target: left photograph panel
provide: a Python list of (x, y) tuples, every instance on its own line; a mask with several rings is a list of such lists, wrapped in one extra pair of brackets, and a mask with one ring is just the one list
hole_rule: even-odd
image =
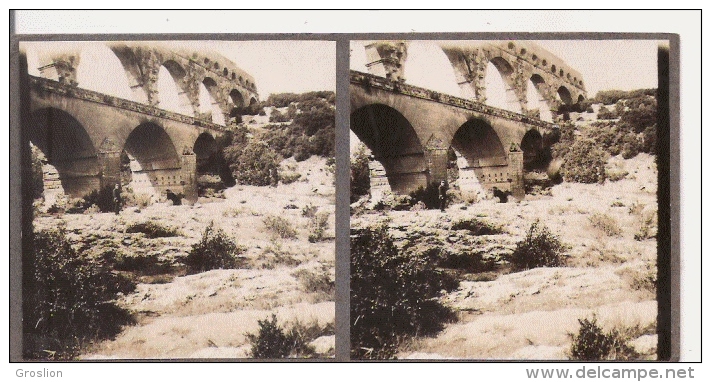
[(23, 220), (23, 241), (22, 256), (22, 357), (26, 360), (313, 358), (333, 359), (335, 342), (335, 126), (336, 42), (327, 41), (279, 41), (142, 41), (20, 42)]

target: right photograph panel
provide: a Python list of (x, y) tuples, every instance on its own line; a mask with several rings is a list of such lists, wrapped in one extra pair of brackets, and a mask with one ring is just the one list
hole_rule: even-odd
[(656, 360), (661, 336), (658, 332), (657, 269), (658, 184), (657, 159), (660, 149), (657, 128), (658, 49), (668, 46), (665, 40), (494, 40), (476, 41), (424, 40), (352, 41), (350, 47), (350, 185), (351, 359)]

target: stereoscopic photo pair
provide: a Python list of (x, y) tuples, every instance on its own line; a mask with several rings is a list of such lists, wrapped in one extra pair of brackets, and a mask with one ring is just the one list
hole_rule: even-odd
[[(404, 35), (386, 39), (350, 38), (348, 65), (337, 63), (338, 40), (20, 41), (17, 56), (20, 148), (22, 191), (22, 250), (11, 254), (23, 280), (13, 290), (22, 300), (21, 348), (22, 360), (237, 359), (408, 360), (669, 360), (671, 355), (671, 261), (669, 220), (669, 135), (669, 38), (603, 39), (469, 39)], [(350, 278), (335, 277), (338, 266), (350, 271)]]

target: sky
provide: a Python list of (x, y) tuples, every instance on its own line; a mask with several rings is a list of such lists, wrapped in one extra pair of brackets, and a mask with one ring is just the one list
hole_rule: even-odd
[[(189, 48), (193, 45), (198, 50), (212, 49), (234, 62), (236, 66), (244, 70), (254, 77), (260, 98), (264, 100), (272, 93), (290, 92), (299, 93), (318, 90), (328, 90), (335, 91), (336, 83), (336, 49), (335, 42), (325, 41), (189, 41), (185, 42), (164, 42)], [(27, 48), (30, 74), (39, 75), (35, 65), (38, 52), (49, 50), (59, 50), (64, 45), (82, 46), (82, 63), (91, 62), (96, 65), (87, 65), (94, 73), (92, 78), (88, 72), (78, 86), (95, 90), (99, 87), (115, 86), (108, 92), (118, 96), (133, 97), (125, 89), (123, 80), (110, 72), (116, 68), (115, 62), (107, 62), (114, 60), (105, 58), (107, 51), (101, 44), (92, 42), (74, 43), (40, 42), (42, 43), (23, 43)], [(106, 78), (110, 78), (114, 81), (107, 85)], [(83, 86), (82, 82), (88, 85)]]
[[(593, 97), (598, 91), (615, 89), (628, 90), (657, 87), (657, 41), (649, 40), (546, 40), (535, 42), (561, 59), (582, 74), (589, 97)], [(408, 50), (408, 55), (405, 67), (405, 77), (407, 83), (424, 87), (454, 95), (461, 95), (448, 60), (435, 41), (411, 41)], [(352, 41), (351, 46), (351, 69), (365, 71), (366, 56), (363, 46), (367, 41)]]

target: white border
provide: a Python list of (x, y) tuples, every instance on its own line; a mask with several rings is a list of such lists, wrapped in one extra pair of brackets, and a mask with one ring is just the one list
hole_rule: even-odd
[[(16, 33), (317, 33), (420, 32), (622, 32), (678, 33), (681, 40), (681, 220), (682, 260), (681, 351), (682, 361), (701, 361), (701, 356), (701, 219), (699, 205), (701, 201), (701, 13), (693, 11), (380, 11), (275, 11), (252, 11), (248, 13), (233, 11), (74, 11), (60, 12), (25, 11), (17, 13)], [(518, 380), (526, 378), (524, 368), (529, 367), (551, 367), (568, 365), (519, 364), (454, 364), (342, 365), (303, 365), (280, 364), (267, 367), (258, 364), (210, 365), (103, 364), (99, 365), (31, 365), (35, 369), (46, 367), (64, 370), (67, 380), (124, 380), (134, 377), (143, 380), (171, 378), (177, 380), (197, 379), (206, 376), (231, 379), (279, 377), (288, 380), (340, 380), (363, 379), (363, 372), (386, 378), (425, 380), (442, 377), (442, 371), (455, 378), (478, 379), (489, 377)], [(3, 322), (8, 329), (7, 271), (1, 275)], [(2, 369), (12, 377), (22, 364), (5, 364)], [(8, 362), (8, 346), (3, 346), (1, 358)], [(7, 187), (2, 187), (3, 198), (7, 200)], [(10, 167), (3, 156), (3, 169)], [(686, 365), (702, 370), (704, 365)], [(569, 365), (573, 370), (581, 365)], [(8, 247), (5, 233), (3, 243)], [(10, 151), (4, 142), (5, 153)]]

